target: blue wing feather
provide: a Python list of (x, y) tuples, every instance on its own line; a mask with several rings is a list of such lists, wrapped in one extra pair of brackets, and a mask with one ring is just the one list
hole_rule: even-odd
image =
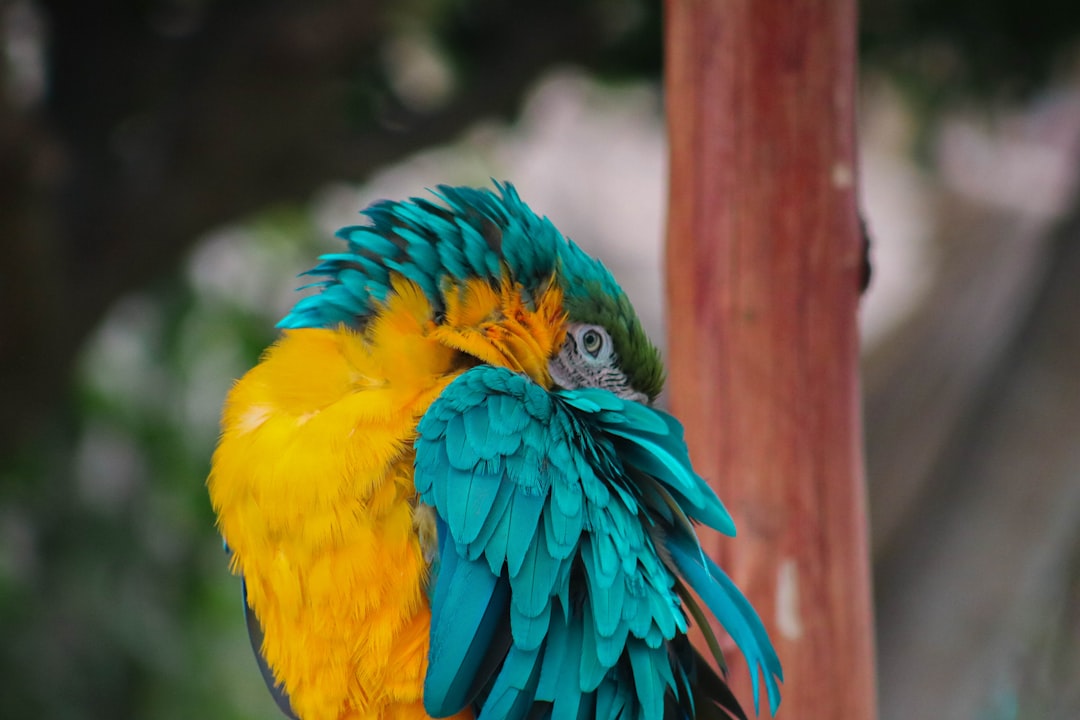
[(453, 553), (440, 552), (441, 564), (432, 601), (431, 656), (444, 659), (438, 666), (429, 668), (424, 687), (425, 709), (436, 717), (452, 714), (469, 702), (475, 678), (475, 669), (481, 662), (493, 640), (493, 636), (506, 614), (510, 591), (504, 579), (491, 574), (484, 563), (470, 561)]
[(672, 537), (666, 545), (676, 565), (689, 584), (704, 601), (742, 651), (750, 668), (754, 695), (755, 713), (759, 711), (758, 691), (759, 687), (759, 674), (764, 676), (771, 711), (775, 714), (781, 699), (777, 680), (783, 679), (781, 666), (761, 621), (750, 604), (722, 570), (700, 552), (700, 548), (688, 548), (685, 539)]
[[(729, 516), (710, 488), (691, 468), (679, 424), (666, 414), (599, 390), (548, 392), (525, 377), (501, 368), (481, 366), (465, 372), (446, 388), (420, 421), (416, 443), (416, 486), (421, 501), (434, 506), (446, 536), (440, 539), (441, 560), (432, 603), (432, 640), (424, 702), (429, 711), (452, 713), (474, 702), (484, 718), (664, 718), (665, 708), (680, 707), (687, 718), (695, 702), (688, 679), (696, 674), (692, 651), (671, 652), (670, 643), (685, 636), (688, 623), (675, 586), (675, 573), (683, 577), (736, 640), (757, 672), (763, 670), (772, 708), (778, 698), (779, 665), (759, 619), (735, 587), (704, 556), (688, 520), (704, 521), (723, 531), (735, 530)], [(483, 689), (474, 676), (497, 645), (506, 657)], [(712, 700), (734, 715), (742, 713), (726, 688)]]
[(505, 661), (484, 703), (477, 720), (524, 720), (535, 703), (535, 691), (539, 678), (543, 648), (527, 651), (513, 645), (509, 651)]

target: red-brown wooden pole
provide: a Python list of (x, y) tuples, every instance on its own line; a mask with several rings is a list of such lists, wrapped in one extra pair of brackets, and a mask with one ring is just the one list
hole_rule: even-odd
[[(749, 595), (770, 632), (785, 670), (784, 700), (778, 715), (803, 720), (870, 720), (876, 716), (872, 617), (858, 389), (856, 313), (862, 248), (855, 199), (854, 107), (856, 60), (856, 0), (666, 0), (666, 77), (671, 169), (667, 259), (670, 397), (674, 411), (684, 422), (694, 463), (714, 484), (740, 527), (737, 540), (707, 537), (708, 549)], [(737, 690), (743, 699), (750, 697), (744, 669), (735, 667)]]

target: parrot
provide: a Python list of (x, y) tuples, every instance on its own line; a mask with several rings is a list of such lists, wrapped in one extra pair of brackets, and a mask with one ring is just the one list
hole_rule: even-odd
[[(755, 714), (763, 680), (772, 715), (778, 710), (782, 668), (761, 619), (736, 585), (701, 548), (699, 525), (734, 537), (735, 522), (711, 487), (693, 468), (679, 421), (654, 405), (664, 384), (664, 365), (626, 294), (605, 267), (523, 202), (512, 183), (493, 181), (493, 189), (439, 185), (423, 197), (378, 201), (364, 210), (362, 223), (337, 232), (346, 248), (320, 257), (305, 295), (280, 322), (279, 337), (227, 394), (207, 485), (232, 572), (240, 577), (248, 630), (262, 676), (284, 715), (295, 720), (480, 719), (685, 720), (747, 717), (729, 685), (720, 641), (709, 623), (714, 617), (743, 654), (750, 669)], [(695, 645), (688, 634), (693, 624), (705, 639)]]

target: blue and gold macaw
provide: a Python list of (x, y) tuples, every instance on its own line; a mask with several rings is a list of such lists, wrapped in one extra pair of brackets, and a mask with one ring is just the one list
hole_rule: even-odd
[(650, 404), (662, 389), (663, 368), (627, 297), (606, 269), (523, 204), (513, 187), (503, 183), (495, 191), (440, 186), (437, 201), (380, 202), (364, 211), (369, 224), (341, 230), (347, 251), (324, 256), (314, 271), (320, 292), (302, 299), (281, 323), (282, 336), (228, 395), (208, 486), (235, 572), (243, 577), (249, 627), (264, 675), (285, 714), (304, 720), (419, 718), (658, 720), (746, 717), (726, 683), (686, 637), (691, 619), (702, 629), (715, 663), (725, 667), (706, 615), (715, 615), (751, 666), (756, 710), (761, 675), (773, 713), (779, 701), (780, 664), (757, 614), (727, 576), (701, 551), (694, 522), (733, 536), (735, 524), (717, 497), (691, 467), (679, 422)]

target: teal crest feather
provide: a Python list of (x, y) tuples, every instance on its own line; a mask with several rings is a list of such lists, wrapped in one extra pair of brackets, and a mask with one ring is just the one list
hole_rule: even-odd
[(512, 184), (496, 184), (499, 195), (487, 189), (439, 186), (434, 194), (442, 205), (423, 198), (377, 202), (362, 212), (371, 224), (343, 228), (336, 234), (347, 243), (347, 252), (323, 255), (320, 264), (305, 274), (325, 278), (309, 285), (323, 290), (300, 301), (278, 325), (284, 328), (333, 326), (340, 323), (355, 324), (358, 318), (366, 318), (390, 294), (390, 275), (395, 272), (417, 283), (438, 305), (443, 278), (482, 278), (497, 283), (506, 271), (527, 290), (541, 287), (558, 272), (563, 279), (562, 285), (567, 294), (587, 294), (589, 284), (603, 295), (618, 297), (624, 294), (609, 272), (570, 240), (564, 237), (547, 218), (538, 216), (520, 199)]

